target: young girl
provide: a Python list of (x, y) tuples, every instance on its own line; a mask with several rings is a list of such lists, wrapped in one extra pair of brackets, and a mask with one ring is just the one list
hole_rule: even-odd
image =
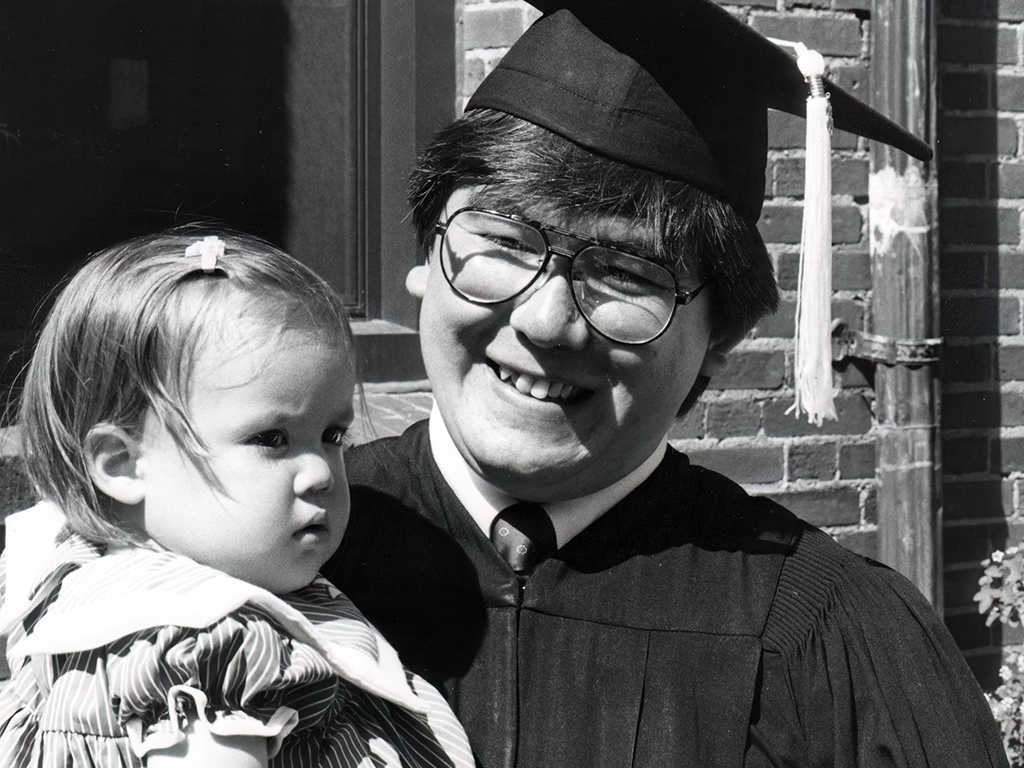
[(340, 299), (317, 275), (270, 245), (248, 236), (188, 228), (126, 242), (91, 259), (62, 292), (47, 321), (28, 371), (20, 414), (27, 468), (44, 502), (8, 519), (5, 601), (0, 616), (13, 677), (0, 693), (0, 766), (22, 766), (347, 766), (472, 766), (463, 731), (437, 692), (402, 667), (395, 652), (350, 602), (316, 573), (342, 539), (350, 509), (342, 451), (353, 416), (353, 342)]

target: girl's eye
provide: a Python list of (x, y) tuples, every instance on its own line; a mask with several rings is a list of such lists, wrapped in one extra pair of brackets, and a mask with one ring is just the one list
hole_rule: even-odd
[(257, 434), (250, 438), (249, 443), (260, 447), (276, 449), (286, 445), (286, 438), (284, 433), (279, 430), (269, 430)]
[(338, 446), (342, 446), (346, 444), (347, 429), (340, 427), (330, 427), (322, 434), (322, 441), (325, 443)]

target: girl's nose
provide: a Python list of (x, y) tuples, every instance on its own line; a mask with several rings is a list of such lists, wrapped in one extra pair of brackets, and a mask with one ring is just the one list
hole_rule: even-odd
[(589, 327), (579, 311), (573, 297), (568, 275), (564, 268), (539, 277), (539, 285), (519, 300), (509, 319), (512, 328), (528, 337), (536, 345), (546, 348), (559, 346), (581, 351), (589, 339)]
[(302, 496), (312, 493), (328, 491), (334, 487), (335, 477), (330, 464), (324, 456), (311, 453), (302, 457), (299, 471), (295, 474), (294, 489), (296, 496)]

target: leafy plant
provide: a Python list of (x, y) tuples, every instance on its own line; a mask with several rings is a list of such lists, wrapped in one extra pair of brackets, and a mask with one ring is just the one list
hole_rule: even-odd
[[(979, 603), (979, 611), (986, 615), (986, 625), (991, 626), (997, 620), (1011, 627), (1020, 626), (1024, 617), (1024, 548), (1017, 546), (1006, 550), (993, 552), (990, 558), (981, 562), (985, 569), (979, 582), (980, 588), (974, 599)], [(993, 694), (985, 694), (1002, 733), (1004, 746), (1011, 766), (1024, 767), (1024, 679), (1024, 653), (1020, 650), (1008, 650), (1000, 671), (1002, 683)]]

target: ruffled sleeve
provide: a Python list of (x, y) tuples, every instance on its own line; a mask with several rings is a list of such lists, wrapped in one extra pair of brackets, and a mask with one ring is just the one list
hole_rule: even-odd
[(270, 616), (243, 607), (206, 628), (156, 627), (133, 632), (100, 647), (68, 653), (16, 655), (13, 677), (0, 693), (0, 764), (7, 766), (35, 765), (44, 755), (46, 764), (72, 765), (137, 766), (144, 754), (173, 745), (184, 738), (178, 726), (179, 708), (188, 705), (211, 723), (211, 730), (222, 735), (259, 735), (268, 739), (268, 748), (272, 755), (288, 735), (302, 723), (314, 723), (336, 705), (337, 679), (327, 663), (310, 649), (281, 635)]
[(130, 548), (103, 555), (72, 537), (56, 545), (37, 587), (4, 607), (13, 644), (8, 653), (16, 675), (0, 693), (0, 766), (30, 766), (41, 752), (60, 765), (137, 766), (141, 756), (180, 742), (182, 716), (218, 735), (264, 736), (274, 765), (319, 768), (401, 765), (434, 768), (473, 765), (464, 734), (447, 707), (434, 690), (424, 691), (403, 668), (396, 653), (347, 598), (322, 579), (293, 594), (280, 597), (172, 553)]
[(990, 710), (967, 664), (942, 622), (916, 589), (895, 571), (845, 553), (837, 557), (834, 544), (821, 532), (808, 532), (800, 543), (801, 556), (791, 558), (783, 572), (765, 636), (762, 674), (745, 765), (749, 768), (784, 765), (847, 768), (877, 766), (912, 768), (1006, 766), (1006, 758)]
[(174, 626), (158, 627), (121, 638), (107, 647), (106, 670), (109, 697), (115, 718), (133, 737), (133, 749), (139, 756), (155, 748), (169, 746), (180, 738), (176, 708), (193, 708), (217, 735), (261, 735), (270, 739), (271, 756), (280, 748), (281, 741), (295, 729), (306, 729), (325, 718), (330, 708), (340, 706), (338, 681), (329, 665), (319, 654), (283, 635), (272, 618), (247, 605), (208, 627), (197, 629)]

